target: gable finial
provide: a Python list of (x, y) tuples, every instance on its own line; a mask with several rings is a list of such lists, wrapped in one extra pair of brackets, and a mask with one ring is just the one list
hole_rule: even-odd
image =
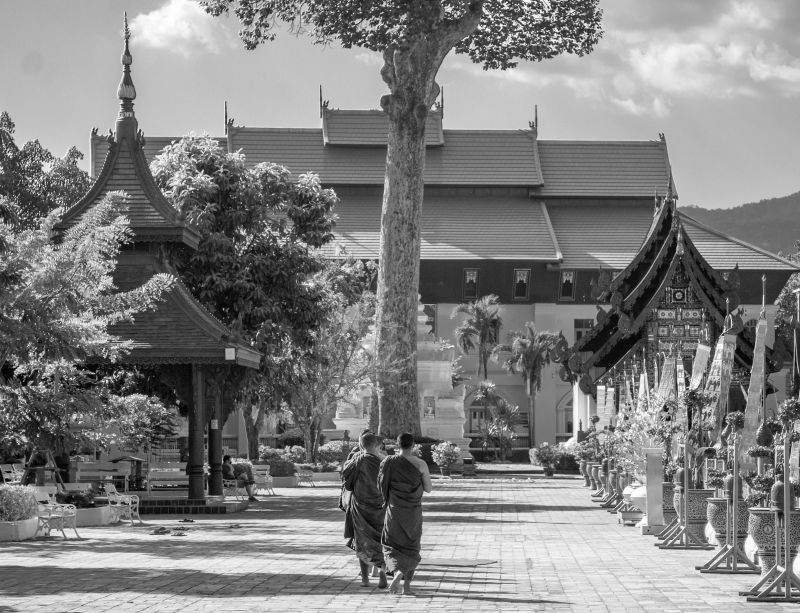
[(536, 103), (534, 106), (534, 120), (528, 122), (529, 127), (535, 139), (538, 137), (538, 106)]
[[(131, 71), (130, 67), (132, 63), (132, 56), (129, 49), (129, 42), (131, 34), (128, 24), (127, 13), (124, 13), (124, 28), (123, 32), (124, 44), (124, 50), (120, 60), (123, 67), (123, 73), (122, 78), (118, 86), (117, 95), (123, 102), (127, 100), (131, 101), (136, 98), (136, 91), (131, 76)], [(132, 102), (130, 108), (125, 110), (132, 110)]]

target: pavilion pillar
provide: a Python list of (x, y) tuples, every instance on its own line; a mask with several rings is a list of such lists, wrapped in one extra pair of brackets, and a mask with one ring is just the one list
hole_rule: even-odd
[(205, 456), (204, 441), (206, 418), (206, 374), (205, 369), (202, 365), (192, 364), (193, 405), (189, 414), (189, 463), (188, 467), (189, 485), (188, 499), (205, 499), (205, 476), (204, 472)]
[(210, 398), (211, 402), (211, 418), (209, 426), (208, 449), (208, 459), (210, 467), (209, 488), (209, 495), (219, 496), (223, 496), (222, 457), (222, 438), (223, 416), (222, 387), (218, 380), (217, 385), (212, 386), (213, 391)]

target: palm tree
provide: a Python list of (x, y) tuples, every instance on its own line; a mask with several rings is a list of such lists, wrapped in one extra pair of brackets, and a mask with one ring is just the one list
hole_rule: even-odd
[(541, 388), (542, 375), (544, 368), (551, 363), (550, 351), (558, 339), (558, 335), (548, 331), (539, 332), (532, 322), (527, 322), (522, 330), (509, 332), (506, 345), (498, 345), (494, 348), (493, 355), (498, 360), (501, 353), (511, 354), (502, 364), (504, 369), (512, 374), (519, 372), (525, 380), (527, 393), (529, 400), (529, 419), (530, 445), (534, 446), (534, 421), (535, 395)]
[(500, 315), (500, 298), (492, 293), (480, 298), (473, 302), (456, 305), (450, 317), (455, 318), (459, 313), (468, 316), (454, 331), (457, 344), (464, 354), (468, 354), (477, 347), (478, 355), (478, 365), (476, 375), (480, 376), (482, 370), (484, 379), (488, 378), (488, 361), (499, 341), (499, 332), (502, 325), (502, 319)]

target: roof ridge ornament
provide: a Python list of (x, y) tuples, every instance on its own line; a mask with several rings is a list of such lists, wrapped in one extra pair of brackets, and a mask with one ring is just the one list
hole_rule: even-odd
[(133, 107), (133, 101), (136, 97), (136, 90), (131, 75), (131, 66), (133, 59), (129, 49), (129, 43), (131, 32), (128, 25), (127, 12), (124, 12), (124, 27), (123, 31), (124, 49), (120, 60), (123, 67), (123, 73), (117, 91), (117, 96), (120, 101), (120, 108), (116, 124), (116, 141), (121, 141), (123, 137), (128, 137), (133, 141), (137, 131), (137, 125)]

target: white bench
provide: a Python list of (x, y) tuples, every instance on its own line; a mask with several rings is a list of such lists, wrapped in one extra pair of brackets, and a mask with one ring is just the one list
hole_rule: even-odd
[(185, 471), (185, 463), (177, 462), (163, 462), (165, 463), (152, 464), (149, 466), (148, 479), (151, 488), (154, 486), (173, 486), (188, 487), (189, 481), (189, 477)]

